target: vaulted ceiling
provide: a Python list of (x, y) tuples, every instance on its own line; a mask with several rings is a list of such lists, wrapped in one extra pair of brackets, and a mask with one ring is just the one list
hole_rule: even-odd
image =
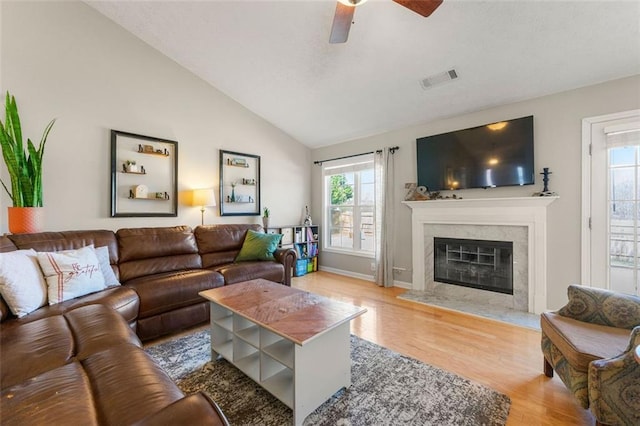
[[(482, 1), (446, 0), (430, 17), (425, 18), (389, 0), (371, 0), (357, 7), (348, 40), (345, 44), (329, 44), (329, 37), (337, 2), (328, 0), (178, 1), (124, 1), (86, 2), (91, 6), (252, 111), (310, 147), (319, 147), (469, 112), (632, 75), (640, 74), (640, 1)], [(424, 90), (420, 83), (423, 78), (455, 68), (458, 79)]]

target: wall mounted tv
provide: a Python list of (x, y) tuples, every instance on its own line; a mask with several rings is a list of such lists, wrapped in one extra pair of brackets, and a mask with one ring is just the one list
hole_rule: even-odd
[(431, 191), (471, 188), (483, 188), (534, 184), (534, 152), (533, 115), (516, 119), (416, 139), (418, 186), (425, 186)]

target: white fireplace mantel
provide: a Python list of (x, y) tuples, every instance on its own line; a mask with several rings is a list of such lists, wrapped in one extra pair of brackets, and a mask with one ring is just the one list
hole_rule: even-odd
[(454, 199), (422, 201), (404, 201), (403, 203), (412, 209), (412, 242), (413, 278), (412, 289), (417, 290), (425, 290), (425, 225), (443, 224), (517, 226), (528, 227), (528, 253), (529, 311), (539, 314), (546, 310), (547, 279), (547, 240), (546, 236), (547, 206), (560, 197), (513, 197), (509, 198)]

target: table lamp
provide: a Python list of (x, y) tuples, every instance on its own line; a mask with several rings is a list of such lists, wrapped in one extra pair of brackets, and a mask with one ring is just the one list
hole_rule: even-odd
[(205, 207), (212, 207), (216, 206), (215, 195), (213, 189), (197, 189), (193, 190), (192, 199), (192, 206), (197, 206), (201, 207), (201, 224), (204, 225), (204, 217)]

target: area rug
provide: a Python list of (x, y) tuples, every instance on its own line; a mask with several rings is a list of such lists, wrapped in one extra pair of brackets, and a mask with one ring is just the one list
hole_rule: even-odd
[(466, 313), (512, 324), (536, 330), (540, 330), (540, 319), (539, 315), (526, 312), (522, 312), (497, 306), (477, 304), (470, 300), (450, 299), (445, 296), (435, 295), (422, 291), (410, 290), (397, 296), (397, 298), (457, 311)]
[[(369, 425), (505, 425), (511, 401), (508, 397), (480, 384), (475, 383), (451, 373), (428, 365), (352, 335), (351, 340), (352, 384), (348, 389), (339, 391), (305, 419), (304, 425), (337, 425), (346, 426)], [(145, 349), (165, 370), (186, 394), (203, 391), (219, 404), (232, 425), (253, 425), (278, 426), (292, 424), (292, 411), (225, 360), (210, 361), (210, 347), (209, 332), (205, 330)]]

